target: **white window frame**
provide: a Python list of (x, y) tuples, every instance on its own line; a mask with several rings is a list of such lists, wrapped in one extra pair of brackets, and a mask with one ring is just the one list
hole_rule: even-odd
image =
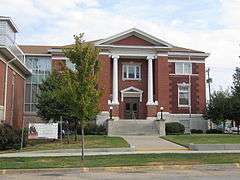
[[(141, 80), (141, 64), (122, 64), (122, 79), (125, 80)], [(134, 67), (134, 78), (129, 78), (129, 67)], [(139, 76), (137, 79), (136, 74), (136, 70), (138, 66), (139, 70)], [(126, 66), (127, 72), (126, 71), (127, 77), (124, 77), (124, 70)]]
[[(190, 62), (175, 62), (175, 74), (178, 75), (191, 75), (192, 73), (192, 63)], [(182, 64), (182, 68), (181, 66), (182, 69), (182, 72), (177, 72), (177, 65), (181, 63)], [(187, 65), (185, 64), (190, 64), (190, 72), (186, 72), (185, 66)]]
[[(178, 84), (178, 107), (190, 107), (191, 105), (191, 89), (189, 88), (191, 88), (190, 84), (182, 83), (184, 84)], [(188, 91), (182, 91), (181, 89), (181, 92), (188, 92), (188, 104), (186, 105), (180, 104), (180, 87), (188, 87)]]

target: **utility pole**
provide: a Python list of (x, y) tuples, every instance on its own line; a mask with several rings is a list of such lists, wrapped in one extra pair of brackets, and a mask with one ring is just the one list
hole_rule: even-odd
[(212, 78), (210, 78), (210, 68), (209, 68), (206, 70), (207, 74), (207, 80), (206, 81), (208, 84), (209, 98), (209, 104), (211, 101), (211, 88)]
[[(209, 67), (206, 71), (207, 75), (207, 80), (206, 81), (208, 84), (209, 98), (209, 103), (208, 101), (209, 105), (211, 102), (211, 88), (212, 78), (210, 78), (210, 69)], [(213, 125), (211, 121), (210, 120), (210, 128), (211, 130)]]

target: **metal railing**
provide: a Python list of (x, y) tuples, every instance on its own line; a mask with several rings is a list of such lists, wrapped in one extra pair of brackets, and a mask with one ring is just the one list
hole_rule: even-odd
[(25, 56), (21, 49), (20, 49), (16, 43), (12, 41), (10, 37), (6, 34), (0, 34), (0, 46), (4, 46), (10, 50), (24, 65), (25, 63)]

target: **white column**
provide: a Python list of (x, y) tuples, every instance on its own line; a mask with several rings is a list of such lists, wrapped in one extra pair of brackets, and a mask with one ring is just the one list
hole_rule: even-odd
[(147, 57), (148, 63), (148, 98), (147, 105), (155, 105), (153, 99), (153, 73), (152, 62), (154, 58), (153, 56), (149, 56)]
[(118, 55), (114, 55), (112, 56), (113, 60), (113, 76), (112, 91), (112, 104), (114, 104), (118, 105), (119, 104), (118, 99), (118, 61), (119, 57)]

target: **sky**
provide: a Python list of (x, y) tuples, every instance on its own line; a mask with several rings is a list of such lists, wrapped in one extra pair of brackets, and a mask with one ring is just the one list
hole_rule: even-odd
[(13, 0), (0, 0), (0, 15), (9, 16), (14, 20), (19, 30), (17, 37), (18, 44), (60, 45), (72, 43), (74, 34), (85, 33), (85, 40), (91, 40), (98, 39), (107, 37), (134, 27), (175, 45), (207, 52), (211, 55), (206, 60), (206, 68), (210, 68), (210, 74), (213, 79), (212, 86), (213, 90), (225, 89), (230, 87), (232, 82), (232, 76), (236, 66), (239, 66), (240, 46), (240, 0), (140, 0)]

